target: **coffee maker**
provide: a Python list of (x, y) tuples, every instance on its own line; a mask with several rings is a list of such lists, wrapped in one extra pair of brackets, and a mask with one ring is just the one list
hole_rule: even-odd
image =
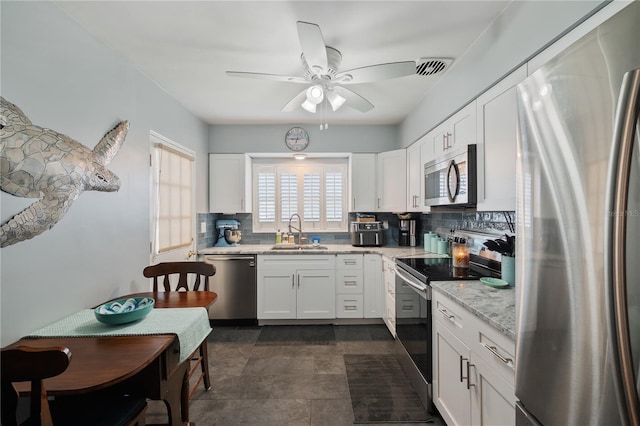
[(416, 220), (410, 219), (399, 219), (399, 246), (409, 246), (413, 247), (416, 246)]

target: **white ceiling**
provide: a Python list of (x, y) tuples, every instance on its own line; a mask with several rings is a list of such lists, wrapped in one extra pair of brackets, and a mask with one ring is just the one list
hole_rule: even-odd
[[(121, 55), (199, 118), (212, 124), (319, 123), (319, 113), (312, 114), (300, 108), (286, 114), (280, 109), (304, 87), (299, 84), (229, 77), (224, 72), (230, 70), (302, 76), (296, 21), (301, 20), (319, 24), (326, 44), (340, 50), (343, 56), (341, 70), (388, 62), (414, 60), (423, 57), (446, 57), (458, 60), (510, 1), (476, 1), (202, 1), (57, 1), (60, 7), (96, 38)], [(333, 124), (398, 124), (421, 100), (442, 75), (426, 77), (415, 75), (392, 80), (348, 86), (376, 106), (371, 112), (362, 113), (346, 106), (335, 112), (328, 111), (327, 119)]]

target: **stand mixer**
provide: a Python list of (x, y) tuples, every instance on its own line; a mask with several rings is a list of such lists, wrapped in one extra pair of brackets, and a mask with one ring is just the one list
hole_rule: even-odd
[(216, 229), (218, 229), (218, 239), (215, 245), (217, 247), (228, 247), (237, 246), (241, 238), (241, 232), (239, 229), (240, 223), (236, 220), (217, 220), (215, 224)]

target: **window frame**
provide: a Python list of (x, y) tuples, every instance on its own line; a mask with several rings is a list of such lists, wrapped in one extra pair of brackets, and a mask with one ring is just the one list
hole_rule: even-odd
[[(252, 166), (252, 187), (254, 195), (252, 202), (252, 224), (254, 233), (273, 233), (278, 230), (287, 231), (289, 217), (285, 218), (281, 217), (282, 200), (281, 196), (282, 184), (281, 178), (283, 174), (295, 173), (297, 177), (297, 210), (293, 213), (298, 213), (302, 219), (302, 230), (306, 233), (348, 232), (348, 197), (349, 163), (348, 158), (308, 158), (302, 161), (293, 159), (273, 158), (254, 158)], [(341, 203), (342, 217), (340, 221), (327, 221), (326, 179), (327, 173), (342, 173), (342, 183), (341, 187), (342, 197)], [(309, 174), (319, 174), (320, 200), (320, 220), (316, 221), (305, 220), (304, 213), (305, 202), (304, 191), (304, 173)], [(259, 186), (259, 173), (274, 174), (275, 209), (272, 222), (261, 222), (261, 200)]]
[[(152, 262), (159, 257), (165, 256), (182, 249), (189, 248), (193, 250), (195, 242), (195, 208), (196, 202), (195, 198), (196, 174), (196, 157), (194, 152), (152, 131), (150, 133), (151, 151), (150, 155), (151, 177), (152, 184), (151, 189), (152, 192), (151, 197), (152, 206), (151, 213), (151, 236), (150, 253)], [(159, 212), (161, 200), (159, 173), (162, 167), (160, 156), (163, 151), (176, 156), (181, 159), (190, 162), (190, 169), (188, 178), (189, 184), (186, 190), (188, 194), (188, 212), (185, 214), (180, 213), (180, 221), (188, 220), (188, 230), (189, 236), (188, 241), (180, 239), (179, 243), (160, 247), (160, 228), (159, 217), (161, 213)], [(184, 196), (184, 191), (179, 195)], [(184, 181), (185, 176), (180, 177)]]

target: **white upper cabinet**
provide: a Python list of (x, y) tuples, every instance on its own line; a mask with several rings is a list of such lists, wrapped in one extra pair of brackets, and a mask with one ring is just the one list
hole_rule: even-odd
[(357, 212), (368, 212), (376, 210), (376, 196), (377, 192), (376, 181), (376, 154), (370, 153), (351, 154), (351, 188), (350, 211)]
[(433, 143), (429, 133), (421, 138), (409, 147), (406, 152), (407, 158), (407, 190), (406, 211), (417, 212), (430, 212), (430, 207), (424, 205), (424, 164), (432, 160), (434, 156)]
[(474, 100), (441, 124), (429, 133), (433, 142), (434, 152), (434, 157), (437, 157), (450, 151), (467, 146), (467, 145), (476, 143), (476, 101)]
[(516, 85), (527, 77), (527, 66), (523, 65), (477, 98), (478, 188), (477, 211), (515, 211), (515, 198), (517, 122), (517, 90)]
[(251, 201), (251, 174), (250, 157), (245, 154), (209, 154), (209, 208), (210, 212), (219, 213), (250, 213), (252, 208)]
[(390, 151), (377, 154), (377, 186), (378, 190), (377, 199), (377, 211), (386, 212), (404, 212), (406, 208), (406, 149), (400, 149), (398, 150)]

